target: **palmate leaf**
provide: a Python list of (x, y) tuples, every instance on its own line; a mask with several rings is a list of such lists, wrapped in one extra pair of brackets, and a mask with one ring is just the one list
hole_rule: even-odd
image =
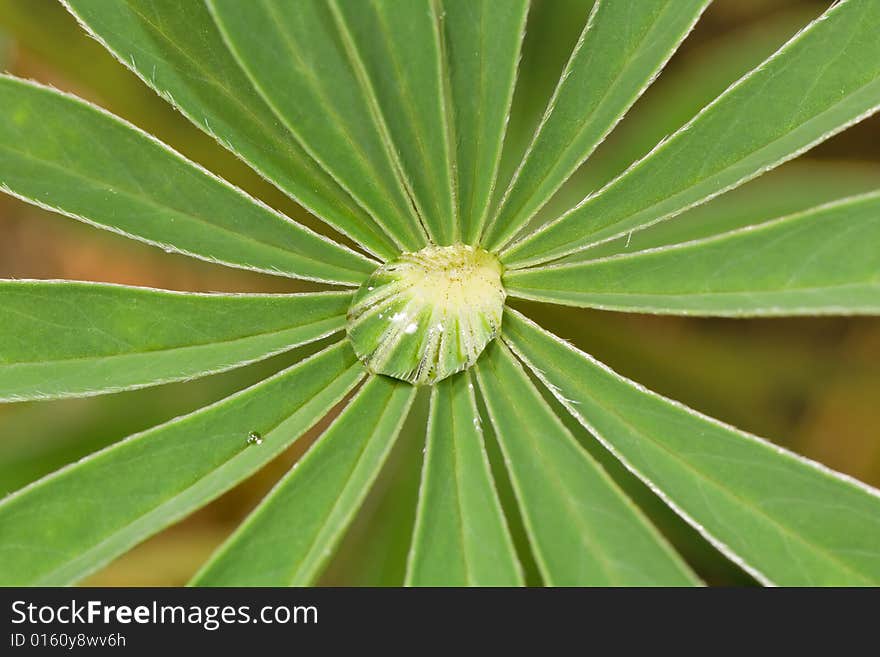
[(0, 281), (0, 400), (13, 401), (106, 393), (190, 378), (239, 366), (326, 336), (342, 328), (351, 293), (341, 292), (293, 295), (236, 295), (177, 293), (142, 288), (61, 281)]
[(505, 317), (505, 339), (562, 404), (618, 458), (719, 549), (763, 583), (783, 585), (877, 585), (880, 581), (880, 492), (795, 455), (769, 443), (704, 416), (642, 388), (535, 325), (514, 310)]
[[(236, 0), (208, 0), (208, 4), (232, 52), (266, 101), (307, 150), (370, 214), (402, 250), (413, 251), (425, 246), (427, 238), (407, 190), (407, 184), (373, 88), (333, 6), (324, 0), (305, 0), (296, 3), (274, 0), (243, 2)], [(283, 57), (284, 65), (278, 66), (279, 57)]]
[(416, 387), (378, 375), (369, 378), (350, 403), (317, 443), (278, 484), (193, 580), (194, 585), (206, 586), (305, 585), (314, 583), (367, 494), (397, 437), (415, 395)]
[[(75, 582), (146, 538), (214, 499), (271, 460), (329, 411), (363, 377), (363, 370), (347, 343), (338, 343), (282, 372), (224, 400), (121, 441), (8, 496), (0, 502), (0, 584), (5, 585), (63, 585)], [(261, 435), (261, 445), (248, 441), (251, 432)]]
[(0, 188), (23, 200), (109, 230), (174, 251), (239, 268), (334, 283), (358, 284), (376, 263), (293, 222), (186, 159), (144, 132), (84, 101), (49, 88), (3, 75), (0, 79), (0, 105), (8, 117), (0, 124)]
[(757, 68), (733, 85), (682, 128), (627, 171), (557, 220), (501, 249), (502, 260), (512, 268), (546, 262), (667, 218), (736, 186), (797, 155), (880, 108), (880, 40), (876, 39), (876, 27), (880, 22), (880, 4), (858, 0), (845, 0), (835, 5)]
[(147, 84), (181, 111), (198, 127), (211, 135), (303, 206), (374, 254), (386, 258), (394, 254), (396, 246), (340, 186), (308, 155), (258, 94), (227, 48), (204, 3), (167, 0), (64, 0), (64, 4), (93, 35)]
[(612, 2), (597, 2), (549, 103), (545, 114), (503, 198), (499, 209), (482, 238), (483, 245), (491, 250), (504, 243), (530, 220), (606, 136), (651, 82), (695, 24), (710, 0), (617, 0)]
[(523, 41), (529, 4), (528, 0), (510, 0), (500, 3), (490, 0), (442, 0), (444, 40), (452, 108), (455, 118), (454, 134), (457, 145), (456, 156), (458, 209), (456, 234), (467, 243), (474, 243), (480, 236), (490, 208), (490, 201), (499, 167), (516, 78), (520, 49)]
[(692, 585), (698, 581), (682, 561), (594, 460), (583, 450), (545, 402), (506, 348), (496, 342), (492, 344), (476, 367), (477, 378), (506, 463), (538, 565), (546, 585), (597, 585), (612, 586), (635, 585)]
[[(433, 242), (478, 241), (503, 252), (510, 295), (568, 304), (653, 312), (728, 315), (878, 312), (876, 192), (725, 235), (718, 232), (774, 218), (767, 205), (714, 215), (703, 225), (657, 223), (754, 177), (873, 111), (880, 102), (875, 31), (880, 15), (868, 2), (844, 0), (627, 172), (542, 231), (527, 233), (539, 210), (551, 217), (569, 205), (568, 189), (556, 193), (639, 97), (699, 17), (708, 0), (601, 0), (596, 6), (549, 103), (550, 87), (535, 97), (521, 84), (513, 124), (539, 124), (530, 145), (507, 135), (529, 2), (477, 0), (204, 0), (65, 0), (64, 5), (125, 65), (243, 162), (371, 255), (384, 260)], [(870, 489), (646, 391), (509, 310), (500, 335), (470, 372), (444, 380), (433, 388), (419, 500), (399, 501), (379, 549), (393, 539), (398, 584), (407, 545), (400, 537), (416, 519), (405, 577), (408, 584), (582, 584), (694, 585), (700, 582), (631, 500), (572, 434), (551, 394), (627, 466), (720, 549), (765, 584), (877, 584), (880, 579), (880, 496)], [(67, 584), (75, 581), (234, 486), (286, 448), (364, 382), (323, 436), (192, 580), (196, 585), (315, 584), (364, 503), (404, 426), (425, 422), (409, 412), (418, 388), (364, 371), (347, 340), (218, 403), (119, 442), (0, 501), (0, 584)], [(137, 129), (83, 102), (24, 81), (2, 77), (0, 103), (9, 115), (0, 126), (0, 184), (25, 200), (166, 248), (237, 267), (337, 284), (360, 285), (380, 263), (311, 232), (194, 165)], [(342, 328), (351, 293), (272, 295), (191, 294), (77, 283), (0, 282), (0, 400), (92, 394), (176, 380), (231, 368), (328, 335)], [(480, 414), (488, 426), (492, 472), (481, 429)], [(589, 2), (576, 6), (581, 29)], [(543, 121), (530, 111), (546, 104)]]
[(471, 374), (464, 373), (441, 382), (432, 389), (431, 413), (427, 428), (427, 441), (416, 523), (408, 564), (406, 583), (411, 586), (514, 586), (523, 584), (523, 575), (498, 498), (485, 449)]
[(880, 306), (880, 191), (826, 205), (798, 214), (713, 237), (677, 245), (579, 263), (546, 266), (509, 272), (504, 279), (509, 295), (571, 305), (643, 312), (724, 316), (850, 314), (879, 314)]

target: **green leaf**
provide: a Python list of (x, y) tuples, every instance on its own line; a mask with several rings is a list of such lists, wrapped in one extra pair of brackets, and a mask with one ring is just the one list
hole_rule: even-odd
[(841, 201), (755, 226), (749, 226), (723, 235), (672, 246), (580, 263), (556, 265), (508, 272), (504, 279), (509, 295), (563, 304), (614, 310), (719, 316), (850, 314), (879, 314), (880, 306), (880, 191)]
[(880, 492), (765, 441), (735, 429), (644, 389), (535, 325), (514, 310), (505, 317), (505, 337), (517, 353), (566, 408), (616, 456), (719, 549), (763, 583), (787, 586), (876, 585), (880, 582)]
[(0, 106), (5, 114), (0, 129), (0, 189), (30, 203), (163, 248), (226, 265), (273, 274), (337, 283), (359, 284), (376, 263), (322, 237), (279, 214), (191, 162), (132, 125), (84, 101), (49, 88), (7, 76), (0, 76)]
[(523, 576), (498, 498), (485, 449), (471, 377), (467, 372), (440, 382), (432, 388), (430, 417), (427, 430), (427, 442), (415, 529), (407, 570), (407, 586), (514, 586), (523, 584)]
[(206, 6), (200, 2), (180, 2), (176, 0), (63, 0), (65, 5), (92, 35), (148, 85), (182, 112), (192, 123), (212, 136), (304, 207), (378, 256), (385, 258), (395, 254), (395, 245), (340, 186), (308, 155), (258, 94), (227, 48)]
[(728, 190), (801, 153), (876, 111), (880, 104), (880, 41), (876, 37), (876, 27), (880, 22), (880, 3), (845, 0), (835, 5), (752, 72), (739, 80), (683, 127), (620, 176), (561, 217), (501, 251), (505, 264), (515, 267), (543, 263), (668, 218)]
[(545, 208), (546, 216), (557, 216), (585, 197), (585, 190), (597, 189), (622, 173), (628, 166), (648, 153), (656, 144), (688, 122), (698, 111), (726, 90), (730, 85), (765, 60), (821, 12), (821, 8), (808, 4), (795, 4), (761, 16), (760, 20), (728, 21), (722, 30), (715, 30), (702, 42), (698, 38), (689, 43), (686, 56), (679, 57), (674, 66), (664, 70), (628, 114), (583, 166)]
[(313, 447), (279, 483), (195, 577), (192, 584), (202, 586), (248, 586), (309, 585), (318, 577), (367, 494), (395, 441), (415, 395), (416, 387), (380, 376), (369, 378), (348, 406)]
[(522, 42), (516, 82), (510, 110), (509, 123), (506, 130), (492, 207), (497, 208), (499, 192), (503, 192), (521, 161), (557, 84), (560, 76), (583, 30), (594, 4), (594, 0), (555, 0), (551, 2), (539, 1), (530, 2), (525, 34)]
[(562, 75), (534, 137), (501, 202), (500, 208), (485, 232), (482, 242), (490, 250), (504, 244), (534, 217), (552, 196), (596, 148), (653, 80), (692, 28), (710, 0), (616, 0), (596, 3), (585, 28)]
[[(128, 438), (32, 484), (0, 501), (0, 583), (5, 586), (18, 585), (55, 586), (73, 583), (143, 540), (225, 492), (277, 455), (332, 408), (363, 376), (363, 370), (347, 343), (339, 343), (258, 384), (203, 409)], [(261, 434), (261, 445), (249, 441), (250, 432)]]
[(404, 583), (417, 506), (424, 446), (424, 432), (429, 416), (430, 396), (424, 388), (417, 394), (400, 431), (400, 435), (356, 516), (342, 538), (325, 570), (315, 582), (315, 586), (402, 587)]
[(524, 35), (529, 4), (527, 0), (509, 0), (500, 3), (489, 0), (442, 0), (444, 49), (447, 60), (452, 105), (455, 121), (458, 216), (461, 240), (472, 245), (480, 236), (490, 208), (490, 201), (498, 172), (517, 73), (517, 64)]
[(559, 262), (579, 262), (622, 253), (628, 253), (695, 240), (762, 223), (787, 215), (794, 214), (847, 197), (868, 193), (880, 188), (880, 165), (864, 161), (846, 161), (802, 158), (788, 163), (730, 192), (685, 212), (673, 221), (660, 222), (645, 229), (603, 243), (563, 259)]
[(452, 158), (451, 115), (440, 38), (440, 18), (437, 14), (436, 0), (385, 0), (381, 2), (356, 2), (331, 0), (330, 7), (338, 21), (342, 37), (356, 66), (362, 68), (378, 104), (395, 152), (399, 155), (401, 174), (425, 228), (434, 243), (445, 245), (458, 241)]
[(13, 401), (87, 395), (136, 388), (214, 373), (252, 362), (326, 336), (343, 328), (351, 293), (343, 292), (291, 295), (238, 295), (182, 293), (121, 286), (61, 281), (0, 281), (0, 401)]
[[(618, 176), (634, 162), (642, 158), (659, 142), (676, 131), (732, 84), (771, 55), (823, 10), (812, 5), (797, 5), (762, 17), (759, 21), (749, 20), (712, 34), (704, 40), (694, 39), (688, 43), (687, 55), (678, 57), (673, 66), (667, 67), (590, 157), (566, 182), (544, 207), (536, 221), (552, 219), (563, 214), (591, 193), (599, 189)], [(609, 245), (622, 246), (627, 239), (633, 240), (640, 232), (589, 249), (574, 256), (605, 250)], [(702, 213), (718, 201), (726, 202), (733, 194), (725, 194), (695, 208)], [(673, 222), (660, 222), (651, 228), (666, 228), (680, 224), (683, 216)], [(848, 194), (842, 192), (824, 200), (831, 200)], [(771, 214), (768, 219), (784, 214), (780, 212)], [(611, 248), (613, 254), (626, 248)], [(755, 181), (763, 181), (766, 176), (760, 176)], [(709, 211), (704, 217), (715, 216)], [(806, 208), (819, 202), (801, 206)], [(689, 210), (685, 216), (695, 214)], [(720, 230), (704, 234), (717, 234)]]
[(426, 237), (410, 200), (388, 132), (361, 62), (356, 58), (329, 4), (324, 0), (305, 0), (295, 3), (278, 0), (257, 0), (250, 2), (235, 0), (208, 0), (208, 5), (232, 52), (266, 101), (305, 148), (359, 203), (404, 251), (414, 251), (426, 245)]
[(577, 442), (541, 396), (507, 348), (498, 342), (491, 344), (476, 367), (477, 377), (523, 514), (526, 527), (545, 584), (552, 586), (688, 585), (698, 583), (693, 574), (606, 473)]

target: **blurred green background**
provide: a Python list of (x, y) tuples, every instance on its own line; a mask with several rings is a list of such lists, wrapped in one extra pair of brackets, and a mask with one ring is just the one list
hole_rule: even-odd
[[(880, 318), (733, 320), (643, 316), (516, 304), (547, 326), (627, 375), (664, 394), (880, 487)], [(567, 207), (621, 171), (832, 3), (809, 0), (715, 0), (695, 31), (623, 123), (552, 201), (547, 213)], [(86, 97), (160, 137), (191, 158), (314, 228), (314, 220), (174, 111), (83, 32), (55, 0), (0, 0), (0, 68)], [(88, 399), (0, 405), (0, 496), (126, 435), (190, 411), (248, 385), (301, 356), (297, 351), (228, 373), (192, 382)], [(90, 280), (198, 291), (298, 291), (312, 288), (296, 282), (223, 268), (156, 250), (1, 196), (0, 201), (0, 277)], [(666, 225), (670, 238), (711, 218), (714, 226), (734, 227), (769, 218), (847, 195), (880, 188), (880, 119), (874, 117), (836, 137), (799, 159)], [(409, 425), (322, 583), (340, 585), (396, 585), (401, 584), (417, 494), (426, 401), (423, 394)], [(316, 437), (325, 422), (268, 467), (205, 508), (133, 550), (84, 582), (97, 585), (181, 585)], [(534, 0), (502, 168), (502, 180), (512, 172), (589, 12), (590, 0)], [(752, 583), (598, 449), (590, 436), (572, 422), (572, 430), (601, 459), (710, 584)], [(527, 552), (504, 473), (495, 468), (508, 514), (522, 551)]]

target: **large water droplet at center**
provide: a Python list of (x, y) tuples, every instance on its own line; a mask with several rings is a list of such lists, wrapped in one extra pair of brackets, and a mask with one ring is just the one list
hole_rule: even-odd
[(357, 291), (348, 312), (347, 332), (356, 353), (370, 371), (410, 382), (417, 385), (433, 383), (472, 366), (485, 347), (499, 333), (506, 294), (501, 282), (502, 266), (492, 255), (481, 249), (461, 244), (443, 247), (432, 246), (413, 253), (406, 253), (378, 268)]

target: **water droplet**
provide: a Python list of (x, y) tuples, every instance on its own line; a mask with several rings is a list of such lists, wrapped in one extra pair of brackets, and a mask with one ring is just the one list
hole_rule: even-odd
[(505, 293), (501, 280), (502, 266), (489, 252), (462, 244), (441, 247), (431, 246), (416, 252), (403, 254), (378, 268), (356, 293), (347, 315), (347, 335), (356, 353), (372, 372), (383, 374), (419, 385), (433, 383), (472, 366), (485, 346), (497, 336), (500, 327)]
[(260, 433), (255, 431), (251, 431), (248, 435), (247, 442), (249, 444), (253, 444), (258, 446), (263, 443), (263, 439)]

